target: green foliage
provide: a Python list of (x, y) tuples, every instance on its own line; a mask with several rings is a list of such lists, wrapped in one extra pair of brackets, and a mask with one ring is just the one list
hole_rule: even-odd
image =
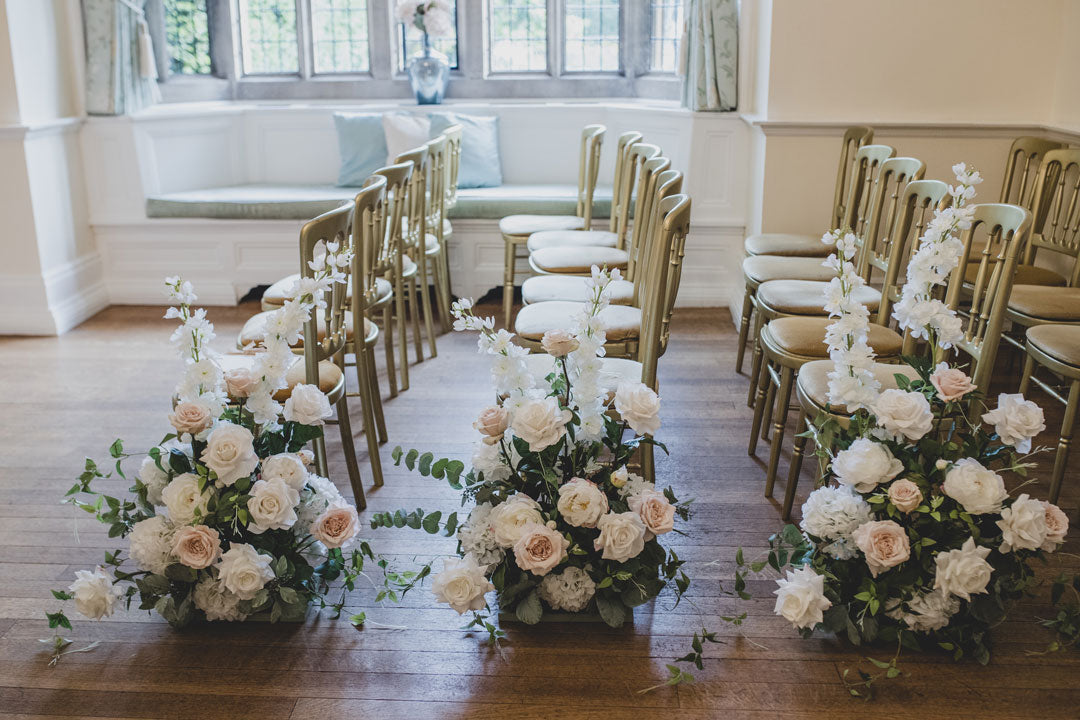
[(446, 537), (452, 537), (458, 528), (458, 519), (456, 511), (452, 513), (443, 521), (442, 512), (437, 510), (429, 513), (420, 508), (413, 511), (407, 512), (402, 509), (391, 512), (374, 513), (371, 518), (370, 523), (372, 529), (377, 529), (381, 527), (421, 529), (430, 534), (436, 534), (442, 529)]
[(671, 687), (683, 684), (691, 684), (695, 681), (695, 677), (690, 673), (683, 670), (676, 665), (668, 664), (666, 667), (669, 673), (668, 679), (664, 682), (638, 691), (639, 694), (644, 694), (663, 687)]

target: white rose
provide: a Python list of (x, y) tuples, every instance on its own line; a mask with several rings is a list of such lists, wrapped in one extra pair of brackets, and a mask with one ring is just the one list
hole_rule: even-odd
[(556, 443), (563, 437), (566, 431), (566, 424), (573, 418), (570, 410), (560, 409), (556, 398), (549, 398), (527, 401), (513, 414), (512, 429), (516, 435), (527, 442), (531, 451), (539, 452)]
[(438, 601), (446, 603), (460, 614), (473, 610), (480, 610), (487, 604), (483, 595), (495, 589), (485, 575), (486, 567), (478, 565), (474, 555), (468, 554), (463, 558), (446, 558), (443, 562), (443, 570), (432, 579), (432, 591)]
[(1049, 552), (1054, 552), (1065, 540), (1069, 526), (1069, 520), (1065, 513), (1057, 506), (1046, 501), (1042, 501), (1045, 513), (1045, 523), (1047, 530), (1047, 536), (1040, 549)]
[(195, 587), (192, 593), (192, 599), (196, 607), (203, 611), (209, 621), (227, 621), (231, 622), (243, 620), (245, 616), (239, 610), (239, 598), (223, 587), (220, 581), (209, 576), (205, 576)]
[(256, 481), (251, 489), (247, 505), (251, 518), (248, 530), (253, 533), (260, 534), (266, 531), (291, 528), (297, 521), (296, 507), (299, 503), (299, 493), (280, 478)]
[(250, 544), (233, 544), (227, 552), (223, 553), (217, 565), (219, 571), (218, 576), (223, 586), (241, 600), (251, 600), (275, 575), (270, 567), (273, 560), (272, 556), (260, 554)]
[(1003, 477), (986, 468), (973, 458), (965, 458), (956, 462), (947, 473), (942, 489), (946, 495), (960, 503), (966, 512), (973, 514), (997, 513), (1007, 496)]
[(936, 567), (935, 588), (947, 594), (955, 595), (965, 600), (970, 600), (972, 594), (984, 593), (993, 571), (992, 567), (985, 559), (992, 549), (975, 545), (974, 537), (969, 537), (964, 543), (961, 548), (940, 553), (935, 557)]
[(207, 504), (210, 496), (209, 492), (199, 492), (199, 477), (191, 473), (185, 473), (174, 478), (165, 488), (162, 492), (162, 499), (172, 522), (178, 525), (187, 525), (196, 519), (196, 514), (201, 518), (206, 516)]
[(1032, 439), (1046, 428), (1042, 409), (1034, 403), (1024, 399), (1023, 394), (999, 394), (998, 408), (982, 416), (982, 421), (994, 424), (995, 430), (1004, 444), (1013, 446), (1018, 452), (1025, 453), (1030, 452)]
[(904, 438), (913, 442), (918, 440), (931, 430), (933, 417), (929, 403), (923, 393), (902, 391), (898, 389), (889, 389), (882, 392), (873, 404), (872, 409), (878, 424), (892, 439), (900, 441)]
[(167, 519), (161, 516), (152, 516), (134, 524), (128, 537), (129, 541), (129, 554), (139, 568), (159, 575), (164, 574), (166, 568), (170, 563), (173, 529)]
[(904, 470), (903, 463), (894, 457), (886, 445), (862, 437), (855, 440), (850, 447), (837, 453), (831, 468), (840, 483), (851, 486), (858, 492), (871, 492), (880, 484), (891, 480)]
[(495, 541), (503, 548), (509, 548), (514, 546), (520, 537), (525, 526), (530, 523), (544, 524), (539, 504), (526, 494), (518, 493), (493, 508), (489, 516), (489, 520)]
[(308, 476), (308, 472), (302, 460), (297, 454), (289, 453), (282, 453), (269, 457), (262, 461), (261, 476), (263, 480), (278, 478), (282, 479), (285, 483), (298, 492), (304, 489)]
[[(162, 505), (162, 492), (169, 480), (168, 473), (160, 469), (154, 459), (148, 456), (142, 462), (139, 472), (139, 480), (145, 486), (147, 493), (147, 501), (152, 505)], [(168, 452), (163, 454), (163, 464), (167, 464)]]
[(1003, 539), (999, 550), (1003, 553), (1018, 550), (1033, 550), (1041, 547), (1047, 538), (1046, 511), (1042, 501), (1031, 498), (1026, 493), (1021, 495), (1009, 506), (1004, 508), (1001, 513), (1001, 519), (995, 523), (1002, 530)]
[(635, 433), (654, 435), (660, 426), (660, 420), (658, 416), (660, 401), (656, 393), (647, 386), (639, 382), (621, 382), (617, 387), (614, 400), (615, 408), (620, 417), (626, 422)]
[(619, 562), (624, 562), (640, 554), (644, 548), (646, 527), (636, 512), (626, 512), (622, 513), (609, 513), (598, 520), (597, 527), (600, 531), (600, 535), (594, 542), (595, 550), (602, 550), (602, 558)]
[(778, 587), (774, 592), (777, 597), (774, 612), (800, 628), (811, 628), (823, 621), (823, 614), (832, 604), (824, 594), (824, 577), (817, 574), (808, 567), (804, 566), (794, 570), (787, 570), (787, 579), (781, 578), (776, 580)]
[(252, 433), (246, 428), (229, 422), (221, 422), (212, 430), (207, 439), (207, 445), (201, 456), (201, 461), (217, 474), (216, 484), (220, 487), (234, 484), (240, 478), (250, 475), (258, 465), (259, 459), (254, 450)]
[(123, 596), (124, 592), (121, 588), (114, 584), (113, 580), (101, 566), (92, 571), (75, 571), (76, 580), (67, 588), (74, 596), (74, 600), (77, 610), (87, 618), (97, 620), (105, 616), (111, 616), (118, 602)]
[(625, 465), (611, 472), (610, 483), (616, 488), (623, 488), (626, 484), (629, 478), (629, 473), (627, 468)]
[(558, 491), (559, 498), (556, 506), (566, 522), (573, 526), (591, 528), (595, 527), (597, 522), (608, 510), (608, 501), (606, 495), (600, 490), (596, 484), (584, 479), (575, 477), (560, 487)]
[(322, 426), (325, 419), (331, 417), (333, 413), (328, 398), (316, 385), (300, 384), (294, 387), (285, 403), (283, 414), (285, 420), (311, 426)]

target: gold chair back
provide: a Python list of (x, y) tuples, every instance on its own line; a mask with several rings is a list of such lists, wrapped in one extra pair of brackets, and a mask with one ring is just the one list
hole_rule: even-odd
[[(376, 279), (391, 268), (394, 260), (387, 242), (388, 209), (387, 204), (388, 177), (377, 170), (366, 182), (355, 198), (352, 228), (352, 244), (353, 256), (352, 279), (354, 284), (352, 296), (352, 310), (355, 318), (362, 318), (367, 309), (377, 298)], [(398, 168), (410, 166), (403, 164), (392, 167)]]
[(606, 132), (606, 127), (600, 124), (588, 125), (583, 129), (580, 142), (578, 185), (576, 215), (584, 219), (584, 229), (590, 229), (593, 215), (593, 202), (599, 169), (603, 136)]
[(869, 217), (864, 226), (861, 240), (864, 246), (861, 256), (860, 273), (869, 281), (874, 270), (887, 272), (891, 258), (891, 243), (892, 231), (901, 209), (900, 201), (909, 182), (923, 178), (925, 166), (921, 160), (909, 157), (893, 157), (883, 162), (877, 175), (869, 204)]
[(632, 202), (641, 197), (642, 180), (644, 173), (641, 172), (646, 162), (662, 154), (658, 146), (640, 142), (628, 147), (624, 161), (623, 172), (623, 185), (620, 189), (619, 197), (619, 217), (615, 230), (617, 234), (617, 241), (616, 246), (620, 249), (626, 249), (628, 231), (630, 226), (629, 210)]
[(634, 219), (629, 242), (626, 248), (628, 256), (626, 278), (632, 280), (636, 277), (636, 268), (642, 256), (643, 237), (653, 237), (646, 234), (652, 231), (653, 212), (660, 174), (668, 170), (671, 164), (669, 158), (657, 156), (643, 162), (638, 173), (638, 187), (635, 200)]
[(426, 205), (426, 176), (428, 172), (428, 149), (426, 145), (400, 154), (395, 159), (395, 163), (412, 162), (413, 168), (404, 196), (402, 204), (401, 243), (402, 252), (406, 254), (415, 253), (418, 248), (422, 248), (427, 227), (425, 211)]
[(908, 182), (904, 188), (895, 219), (888, 235), (887, 246), (882, 249), (888, 259), (882, 286), (882, 293), (876, 322), (881, 325), (888, 325), (893, 304), (899, 301), (903, 283), (900, 279), (906, 272), (907, 263), (918, 247), (918, 243), (935, 211), (948, 192), (948, 185), (942, 181), (918, 179)]
[[(668, 169), (669, 163), (664, 163), (654, 172), (646, 187), (638, 192), (645, 196), (645, 202), (639, 202), (640, 213), (635, 213), (635, 240), (628, 249), (628, 259), (627, 278), (634, 281), (635, 290), (632, 302), (633, 306), (640, 306), (640, 283), (638, 279), (652, 272), (651, 260), (652, 256), (648, 246), (650, 240), (655, 238), (658, 224), (662, 222), (659, 206), (662, 200), (675, 194), (682, 192), (683, 173)], [(646, 164), (653, 163), (667, 158), (655, 158)], [(640, 215), (641, 221), (636, 219)]]
[(448, 151), (448, 140), (445, 134), (425, 144), (428, 150), (426, 173), (426, 203), (425, 212), (426, 216), (427, 232), (437, 236), (441, 244), (443, 237), (443, 226), (442, 221), (445, 214), (445, 207), (447, 172), (446, 168)]
[(999, 203), (1014, 203), (1033, 211), (1031, 203), (1033, 197), (1037, 174), (1044, 155), (1048, 152), (1066, 147), (1064, 143), (1031, 136), (1023, 136), (1017, 138), (1011, 145), (1006, 165), (1003, 183), (999, 199)]
[(412, 177), (413, 164), (410, 160), (381, 168), (375, 171), (375, 175), (383, 177), (386, 182), (384, 217), (384, 239), (380, 250), (372, 265), (372, 275), (366, 275), (368, 291), (373, 289), (375, 278), (383, 276), (397, 268), (402, 250), (402, 228), (408, 194), (407, 189)]
[(643, 136), (640, 132), (630, 131), (621, 134), (618, 139), (615, 166), (613, 178), (612, 202), (609, 223), (609, 231), (618, 233), (620, 218), (624, 219), (628, 206), (624, 199), (622, 190), (627, 179), (626, 171), (630, 166), (627, 162), (628, 153), (631, 147), (642, 141)]
[(672, 194), (659, 200), (653, 231), (653, 240), (650, 244), (650, 264), (654, 269), (643, 283), (642, 294), (642, 333), (640, 345), (640, 360), (642, 364), (642, 382), (655, 389), (658, 359), (666, 350), (670, 333), (670, 322), (679, 286), (687, 236), (689, 231), (691, 200), (686, 194)]
[[(304, 347), (306, 378), (309, 383), (318, 384), (318, 362), (334, 357), (344, 349), (347, 336), (345, 316), (349, 283), (352, 283), (351, 268), (341, 268), (347, 277), (346, 283), (334, 283), (326, 299), (325, 308), (314, 308), (304, 327)], [(299, 245), (301, 276), (305, 278), (314, 278), (314, 271), (311, 266), (317, 255), (325, 253), (327, 244), (336, 243), (341, 247), (349, 245), (354, 204), (348, 203), (336, 209), (323, 214), (309, 221), (301, 228)], [(325, 332), (321, 339), (318, 334), (320, 314)]]
[(896, 153), (892, 147), (884, 145), (866, 145), (859, 148), (855, 155), (845, 215), (840, 224), (833, 227), (842, 228), (854, 233), (861, 238), (870, 217), (870, 210), (873, 203), (876, 180), (882, 164)]
[(443, 134), (447, 139), (446, 168), (447, 172), (446, 177), (444, 210), (448, 211), (457, 205), (457, 197), (459, 181), (460, 162), (463, 131), (463, 127), (457, 123), (443, 130)]
[(1080, 254), (1080, 148), (1065, 148), (1046, 152), (1040, 165), (1035, 183), (1034, 198), (1028, 207), (1034, 215), (1031, 238), (1023, 253), (1023, 264), (1034, 264), (1037, 252), (1044, 249), (1073, 258), (1073, 266), (1067, 277), (1069, 286), (1077, 286), (1080, 281), (1080, 263), (1077, 259)]
[(857, 152), (862, 147), (872, 142), (874, 133), (872, 128), (864, 126), (855, 126), (847, 129), (844, 133), (835, 188), (833, 209), (828, 228), (844, 227), (844, 220), (847, 215), (847, 200), (850, 193), (851, 183), (854, 172)]

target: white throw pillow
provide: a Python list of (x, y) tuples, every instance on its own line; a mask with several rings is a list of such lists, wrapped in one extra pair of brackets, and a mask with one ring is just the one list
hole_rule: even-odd
[(382, 120), (388, 154), (387, 164), (393, 164), (395, 158), (402, 153), (412, 150), (429, 142), (430, 120), (426, 115), (416, 115), (404, 112), (384, 113)]

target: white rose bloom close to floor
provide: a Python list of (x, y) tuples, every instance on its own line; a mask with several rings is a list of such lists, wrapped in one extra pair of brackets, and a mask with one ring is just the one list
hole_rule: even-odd
[(462, 558), (443, 558), (443, 570), (434, 576), (432, 582), (432, 591), (438, 601), (447, 603), (459, 614), (483, 608), (486, 603), (483, 595), (495, 589), (485, 575), (486, 567), (478, 564), (474, 556), (468, 554)]
[(823, 614), (832, 604), (824, 594), (824, 578), (806, 566), (798, 569), (788, 571), (785, 578), (776, 579), (778, 587), (773, 593), (777, 596), (774, 612), (800, 628), (811, 628), (823, 621)]

